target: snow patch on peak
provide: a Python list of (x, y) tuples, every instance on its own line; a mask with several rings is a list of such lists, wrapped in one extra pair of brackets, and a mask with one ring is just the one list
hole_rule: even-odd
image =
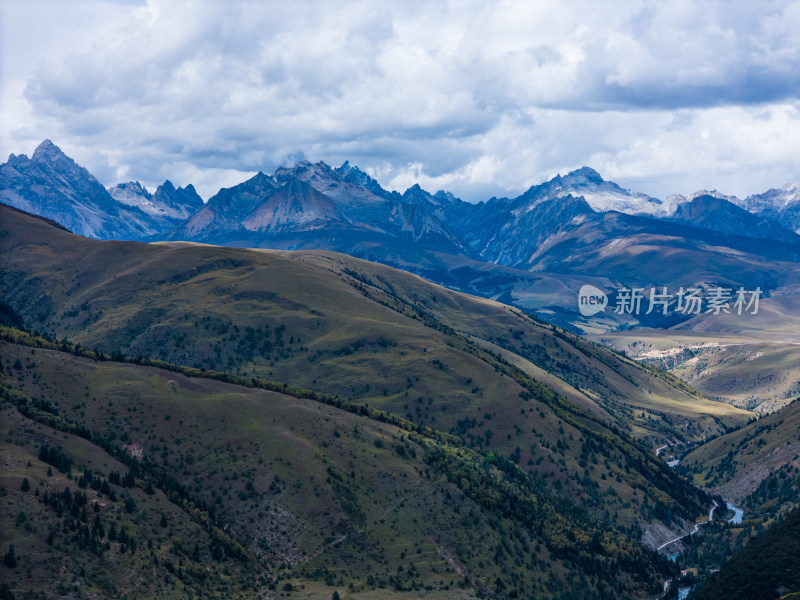
[(758, 211), (766, 209), (770, 209), (780, 211), (784, 210), (793, 205), (800, 204), (800, 182), (788, 183), (777, 189), (773, 188), (763, 193), (750, 196), (745, 200), (745, 207), (749, 210), (754, 210)]
[(517, 202), (528, 202), (530, 210), (545, 201), (570, 195), (583, 197), (593, 211), (600, 212), (615, 211), (628, 214), (643, 214), (661, 217), (671, 213), (671, 205), (644, 194), (625, 189), (613, 182), (604, 180), (597, 171), (589, 167), (582, 167), (563, 176), (558, 175), (552, 179), (538, 186), (534, 186), (517, 199)]
[(151, 214), (159, 214), (153, 203), (151, 194), (137, 181), (133, 182), (121, 183), (108, 189), (109, 194), (117, 201), (128, 206), (138, 207), (146, 213)]
[(775, 220), (796, 233), (800, 233), (800, 182), (791, 182), (777, 189), (773, 188), (763, 193), (750, 196), (744, 200), (744, 208), (753, 213)]
[(147, 214), (154, 217), (172, 220), (179, 220), (186, 219), (202, 206), (202, 200), (191, 185), (184, 188), (177, 188), (167, 179), (163, 184), (159, 185), (154, 195), (150, 194), (147, 189), (137, 181), (133, 182), (122, 183), (108, 189), (109, 194), (119, 203), (138, 208)]
[(149, 198), (151, 196), (147, 189), (137, 181), (131, 181), (133, 182), (120, 183), (113, 187), (108, 188), (109, 193), (116, 199), (120, 201), (122, 197), (134, 195), (139, 196), (144, 196)]
[(701, 196), (708, 196), (719, 199), (726, 200), (738, 206), (742, 206), (744, 202), (735, 196), (726, 195), (722, 193), (717, 190), (699, 190), (690, 195), (687, 199), (689, 202)]

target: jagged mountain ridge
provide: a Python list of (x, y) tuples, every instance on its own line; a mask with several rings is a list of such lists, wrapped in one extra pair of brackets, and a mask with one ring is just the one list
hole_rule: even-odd
[[(325, 218), (419, 241), (427, 236), (441, 236), (470, 256), (508, 265), (501, 257), (513, 242), (514, 232), (534, 221), (551, 234), (559, 234), (559, 226), (567, 222), (559, 208), (574, 209), (572, 198), (582, 197), (589, 209), (595, 213), (615, 212), (687, 221), (686, 205), (702, 194), (724, 199), (766, 219), (794, 228), (793, 218), (800, 209), (800, 184), (792, 184), (741, 200), (715, 192), (699, 192), (688, 197), (671, 196), (664, 201), (622, 188), (613, 182), (604, 180), (596, 170), (584, 167), (532, 187), (515, 199), (493, 198), (485, 203), (473, 204), (463, 202), (447, 192), (429, 193), (416, 184), (401, 194), (384, 190), (376, 180), (347, 161), (341, 167), (333, 168), (322, 162), (301, 161), (292, 168), (281, 167), (271, 176), (260, 174), (255, 177), (268, 177), (274, 189), (296, 178), (331, 199), (341, 212), (326, 212)], [(205, 207), (192, 185), (177, 189), (167, 180), (153, 195), (137, 182), (121, 183), (102, 193), (99, 183), (87, 170), (77, 165), (49, 140), (44, 140), (30, 160), (24, 155), (12, 156), (3, 167), (2, 198), (12, 205), (63, 222), (71, 222), (77, 231), (94, 237), (122, 238), (165, 235), (167, 230), (190, 219)], [(102, 228), (84, 226), (68, 213), (91, 213), (93, 207), (96, 220), (106, 214), (113, 216), (124, 215), (128, 222)], [(761, 237), (794, 243), (794, 239), (773, 227), (767, 227)], [(29, 183), (36, 178), (48, 197), (33, 198), (36, 194)], [(525, 215), (548, 201), (553, 204), (547, 214)], [(475, 223), (492, 230), (492, 236), (474, 235)], [(287, 230), (288, 222), (274, 228), (262, 224), (261, 231)], [(751, 230), (745, 227), (728, 233), (749, 236)], [(312, 219), (297, 214), (301, 229)], [(712, 218), (691, 223), (705, 229)], [(228, 193), (247, 192), (241, 185), (230, 188)], [(145, 222), (135, 208), (148, 216), (158, 224)], [(240, 215), (227, 215), (228, 227)], [(67, 204), (60, 208), (66, 215), (58, 219), (59, 203)], [(508, 240), (496, 240), (497, 234), (503, 234)], [(276, 218), (281, 218), (282, 210), (275, 210)], [(194, 232), (194, 227), (183, 227), (184, 231)], [(214, 198), (227, 195), (223, 189)], [(555, 231), (549, 218), (556, 219)]]
[[(221, 190), (203, 205), (192, 186), (176, 189), (167, 181), (152, 195), (137, 182), (117, 185), (109, 192), (59, 151), (48, 154), (44, 149), (37, 155), (50, 170), (67, 160), (80, 175), (78, 183), (50, 178), (48, 195), (51, 210), (42, 210), (43, 203), (26, 202), (15, 190), (35, 186), (35, 181), (14, 169), (16, 156), (3, 166), (0, 193), (9, 204), (53, 219), (85, 235), (110, 239), (181, 240), (242, 247), (332, 250), (398, 267), (456, 289), (499, 300), (530, 310), (548, 310), (557, 323), (574, 324), (574, 292), (589, 280), (628, 285), (742, 285), (767, 291), (791, 284), (796, 278), (795, 264), (800, 260), (800, 237), (765, 216), (768, 205), (792, 212), (791, 185), (752, 204), (763, 212), (752, 218), (743, 210), (728, 218), (742, 202), (715, 192), (708, 193), (726, 202), (698, 201), (699, 193), (686, 198), (677, 195), (662, 201), (624, 189), (586, 167), (532, 187), (516, 198), (495, 198), (472, 205), (442, 191), (431, 194), (417, 184), (402, 193), (384, 190), (374, 178), (347, 162), (337, 168), (307, 161), (277, 169), (272, 176), (261, 172), (241, 184)], [(108, 227), (81, 228), (71, 214), (86, 209), (86, 203), (96, 215), (111, 215)], [(75, 190), (89, 177), (106, 210), (100, 209)], [(563, 283), (549, 282), (550, 294), (540, 294), (546, 279), (554, 274)], [(189, 215), (183, 220), (167, 221), (168, 206), (170, 216)], [(513, 269), (495, 273), (499, 266)]]
[(688, 198), (680, 195), (671, 196), (670, 200), (676, 207), (689, 202), (700, 196), (706, 195), (719, 199), (725, 200), (757, 216), (761, 216), (777, 223), (788, 229), (800, 234), (800, 181), (786, 184), (779, 188), (772, 188), (764, 193), (751, 195), (743, 199), (734, 196), (726, 195), (716, 190), (701, 190), (691, 194)]
[(530, 188), (516, 200), (521, 204), (530, 204), (532, 209), (538, 202), (571, 196), (582, 196), (589, 206), (596, 212), (616, 211), (631, 214), (649, 214), (655, 216), (667, 216), (674, 208), (671, 204), (641, 193), (622, 188), (614, 182), (604, 180), (597, 171), (589, 167), (584, 166), (563, 176), (559, 175), (548, 181)]
[(84, 168), (78, 165), (49, 140), (45, 140), (36, 149), (31, 158), (23, 154), (18, 156), (12, 154), (7, 162), (0, 166), (0, 201), (15, 207), (53, 219), (77, 233), (93, 237), (115, 237), (119, 235), (137, 237), (154, 232), (148, 228), (148, 216), (139, 209), (117, 203), (97, 180)]
[(786, 184), (778, 189), (771, 189), (764, 193), (750, 196), (743, 202), (743, 208), (755, 214), (763, 215), (800, 234), (800, 182)]
[(341, 213), (329, 198), (300, 180), (294, 179), (281, 186), (273, 178), (262, 173), (258, 174), (251, 179), (233, 188), (222, 190), (186, 221), (174, 230), (168, 237), (175, 239), (188, 238), (214, 242), (218, 237), (228, 235), (232, 231), (277, 233), (288, 230), (309, 230), (324, 227), (327, 222), (334, 222), (342, 219)]
[(177, 189), (167, 180), (152, 196), (137, 183), (119, 185), (109, 191), (86, 169), (77, 164), (50, 140), (44, 140), (36, 149), (30, 159), (24, 154), (10, 156), (8, 161), (0, 166), (0, 202), (49, 218), (84, 236), (105, 239), (139, 239), (160, 234), (194, 213), (203, 203), (192, 186)]
[(137, 181), (133, 182), (122, 183), (107, 189), (111, 196), (117, 201), (127, 205), (137, 207), (149, 215), (158, 220), (164, 221), (165, 226), (172, 226), (189, 218), (204, 206), (203, 200), (197, 193), (193, 185), (175, 188), (174, 184), (168, 180), (159, 186), (153, 195)]
[[(426, 250), (449, 253), (496, 264), (529, 270), (546, 270), (554, 261), (546, 256), (549, 251), (582, 225), (593, 222), (596, 226), (587, 235), (593, 239), (608, 241), (626, 235), (624, 231), (599, 225), (617, 220), (627, 225), (634, 215), (648, 220), (637, 220), (637, 230), (645, 229), (652, 235), (663, 236), (667, 218), (693, 227), (680, 230), (680, 235), (706, 242), (710, 231), (735, 237), (765, 239), (800, 246), (800, 237), (761, 217), (762, 227), (753, 229), (753, 220), (740, 219), (728, 223), (724, 231), (706, 225), (723, 221), (731, 207), (706, 206), (702, 223), (688, 222), (685, 211), (675, 198), (667, 202), (625, 190), (613, 183), (604, 181), (597, 172), (586, 167), (531, 188), (516, 199), (496, 198), (477, 204), (466, 203), (445, 192), (429, 193), (416, 184), (401, 194), (386, 191), (373, 179), (347, 162), (336, 170), (321, 162), (302, 161), (293, 168), (279, 168), (273, 176), (259, 175), (270, 179), (270, 186), (281, 186), (298, 179), (331, 199), (341, 213), (328, 213), (323, 223), (338, 230), (336, 240), (326, 235), (314, 241), (306, 236), (302, 240), (292, 239), (292, 246), (279, 239), (248, 239), (266, 247), (323, 248), (363, 256), (365, 245), (391, 246), (398, 239), (419, 243)], [(223, 227), (217, 228), (213, 243), (236, 245), (240, 242), (244, 213), (223, 214), (215, 207), (218, 218), (229, 223), (228, 238)], [(241, 184), (224, 192), (226, 197), (244, 194), (237, 202), (252, 209), (265, 198), (247, 200), (247, 186)], [(177, 240), (193, 232), (184, 228), (169, 233), (166, 239)], [(298, 216), (297, 233), (308, 231), (308, 218)], [(279, 228), (261, 230), (287, 235), (293, 227), (286, 223)], [(609, 206), (620, 208), (622, 212), (597, 209)], [(200, 237), (195, 241), (213, 241), (207, 237)], [(216, 205), (217, 195), (208, 204)], [(675, 212), (668, 212), (673, 205), (677, 206)], [(612, 212), (621, 216), (607, 218)], [(316, 229), (325, 229), (322, 221)], [(286, 209), (276, 208), (276, 215)]]
[[(335, 171), (325, 164), (303, 161), (291, 169), (280, 167), (273, 176), (260, 173), (242, 184), (222, 190), (188, 220), (163, 236), (168, 240), (189, 240), (231, 245), (232, 240), (270, 247), (335, 249), (358, 255), (357, 246), (365, 242), (386, 245), (405, 242), (421, 243), (433, 249), (460, 254), (468, 251), (457, 235), (444, 221), (441, 215), (429, 209), (441, 202), (433, 197), (426, 199), (427, 193), (412, 189), (402, 196), (378, 188), (376, 182), (357, 169), (346, 165)], [(324, 232), (319, 239), (307, 234), (312, 231)], [(364, 182), (379, 193), (375, 193), (355, 181)], [(338, 242), (331, 241), (330, 231), (335, 231)], [(265, 240), (264, 233), (272, 236)]]

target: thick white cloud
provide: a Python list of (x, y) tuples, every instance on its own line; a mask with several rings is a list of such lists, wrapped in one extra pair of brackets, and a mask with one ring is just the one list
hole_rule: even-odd
[(514, 193), (557, 173), (586, 164), (621, 183), (658, 196), (709, 186), (741, 196), (800, 178), (796, 162), (800, 132), (800, 2), (562, 2), (558, 1), (475, 3), (417, 2), (187, 2), (154, 0), (144, 4), (121, 2), (10, 2), (2, 6), (1, 152), (30, 152), (40, 139), (50, 137), (108, 184), (135, 178), (152, 185), (168, 177), (178, 184), (194, 183), (205, 197), (254, 173), (305, 157), (336, 164), (347, 159), (371, 172), (386, 186), (402, 189), (417, 181), (429, 189), (445, 188), (470, 200)]

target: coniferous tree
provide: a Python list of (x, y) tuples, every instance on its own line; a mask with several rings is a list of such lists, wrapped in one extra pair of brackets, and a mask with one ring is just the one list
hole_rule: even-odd
[(11, 568), (15, 568), (17, 564), (17, 560), (16, 558), (13, 544), (10, 544), (9, 548), (4, 556), (3, 563), (5, 567)]

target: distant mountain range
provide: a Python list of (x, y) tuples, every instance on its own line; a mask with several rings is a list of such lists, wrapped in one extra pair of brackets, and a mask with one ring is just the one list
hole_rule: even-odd
[(0, 166), (0, 202), (52, 219), (78, 234), (99, 239), (136, 239), (163, 234), (201, 208), (204, 204), (192, 186), (176, 189), (168, 180), (152, 195), (137, 183), (120, 184), (107, 191), (90, 172), (78, 165), (49, 140), (45, 140), (36, 149), (32, 157), (11, 154), (8, 161)]
[[(699, 192), (687, 198), (678, 195), (662, 200), (624, 189), (587, 166), (532, 187), (517, 198), (494, 198), (473, 205), (444, 192), (429, 193), (416, 184), (401, 194), (383, 189), (376, 180), (346, 161), (340, 168), (304, 161), (269, 175), (261, 172), (239, 185), (221, 190), (204, 204), (192, 186), (177, 189), (167, 180), (152, 194), (135, 181), (106, 188), (47, 139), (29, 157), (12, 155), (0, 168), (0, 202), (52, 219), (86, 237), (151, 241), (194, 241), (228, 246), (333, 250), (402, 268), (450, 287), (554, 315), (555, 321), (575, 319), (574, 297), (581, 284), (662, 286), (719, 285), (776, 290), (797, 282), (800, 252), (800, 184), (792, 184), (741, 200), (714, 192)], [(506, 270), (486, 270), (489, 264)]]

